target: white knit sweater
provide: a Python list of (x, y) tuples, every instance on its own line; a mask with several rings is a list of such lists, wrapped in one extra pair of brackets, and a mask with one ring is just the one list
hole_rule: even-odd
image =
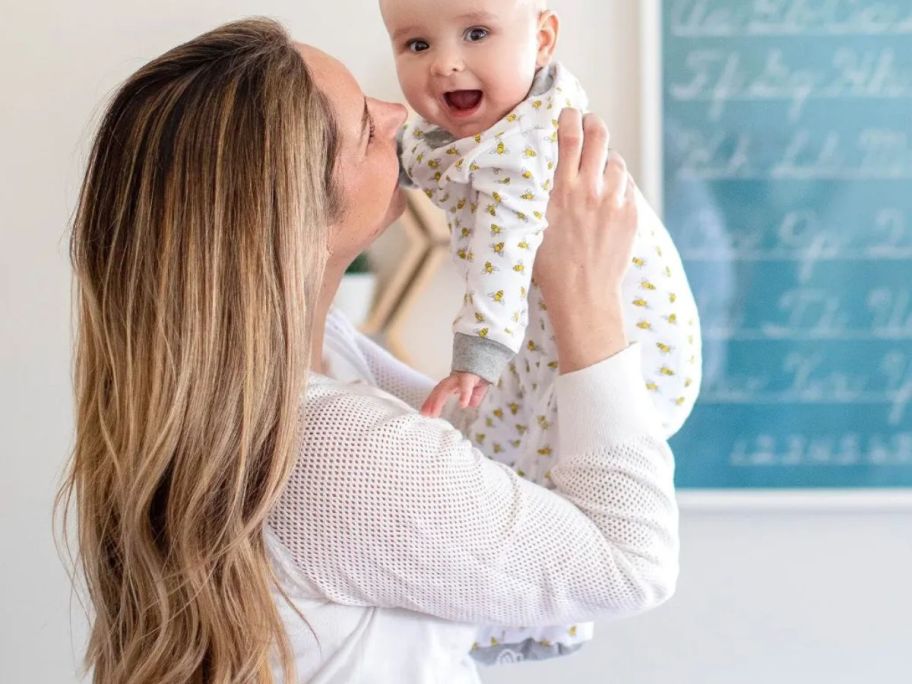
[[(556, 391), (560, 408), (560, 447), (550, 474), (557, 489), (550, 491), (523, 479), (507, 467), (487, 459), (448, 420), (424, 418), (416, 410), (434, 384), (355, 330), (339, 311), (333, 310), (327, 318), (324, 357), (332, 377), (312, 373), (302, 412), (299, 459), (270, 521), (267, 537), (281, 583), (293, 606), (276, 595), (295, 653), (299, 681), (327, 683), (479, 682), (473, 659), (467, 657), (479, 624), (546, 625), (628, 616), (651, 609), (672, 596), (678, 573), (678, 515), (673, 486), (674, 459), (654, 418), (650, 401), (642, 382), (638, 344), (587, 368), (557, 376)], [(459, 423), (459, 410), (446, 416)]]

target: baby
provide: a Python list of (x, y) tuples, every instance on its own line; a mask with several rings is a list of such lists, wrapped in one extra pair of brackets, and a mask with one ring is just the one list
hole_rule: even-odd
[[(553, 386), (558, 367), (553, 332), (541, 295), (530, 273), (547, 224), (545, 215), (557, 160), (557, 118), (564, 107), (586, 110), (588, 100), (578, 80), (553, 58), (559, 30), (559, 18), (540, 0), (380, 0), (382, 15), (392, 42), (399, 80), (406, 99), (422, 118), (402, 130), (399, 149), (404, 181), (418, 187), (447, 214), (453, 257), (467, 288), (455, 319), (451, 374), (436, 386), (421, 408), (425, 415), (437, 416), (450, 395), (458, 392), (463, 408), (471, 406), (459, 428), (486, 454), (516, 470), (517, 474), (549, 488), (551, 458), (557, 444), (557, 408)], [(667, 436), (679, 430), (694, 405), (701, 380), (701, 344), (697, 311), (680, 259), (667, 231), (643, 199), (637, 195), (639, 220), (633, 263), (623, 284), (627, 338), (642, 344), (643, 376)], [(571, 652), (592, 636), (591, 623), (576, 625), (530, 628), (483, 627), (472, 655), (481, 662), (544, 658)]]

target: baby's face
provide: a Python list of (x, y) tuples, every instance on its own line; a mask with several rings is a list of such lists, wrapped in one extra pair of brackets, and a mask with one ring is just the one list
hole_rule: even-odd
[(539, 1), (533, 0), (381, 0), (381, 10), (392, 42), (400, 84), (409, 103), (423, 118), (447, 130), (458, 139), (486, 131), (527, 96), (537, 68), (547, 61), (539, 52)]

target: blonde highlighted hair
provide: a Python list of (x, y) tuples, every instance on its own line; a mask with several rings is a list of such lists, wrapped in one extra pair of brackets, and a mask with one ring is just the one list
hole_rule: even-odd
[(327, 226), (340, 207), (333, 171), (339, 143), (331, 109), (283, 28), (271, 20), (253, 19), (222, 26), (167, 52), (140, 69), (116, 92), (94, 140), (72, 228), (71, 253), (74, 272), (76, 446), (56, 506), (65, 521), (75, 499), (79, 563), (91, 605), (91, 633), (85, 660), (96, 682), (267, 682), (274, 657), (292, 677), (290, 654), (272, 593), (274, 580), (261, 532), (293, 465), (298, 413), (309, 367), (312, 317), (325, 266)]

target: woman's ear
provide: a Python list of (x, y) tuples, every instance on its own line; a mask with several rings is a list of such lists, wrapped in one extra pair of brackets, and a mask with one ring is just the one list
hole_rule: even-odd
[(556, 13), (550, 10), (545, 10), (540, 13), (538, 31), (538, 51), (536, 63), (537, 68), (545, 66), (550, 63), (555, 51), (559, 32), (559, 19)]

